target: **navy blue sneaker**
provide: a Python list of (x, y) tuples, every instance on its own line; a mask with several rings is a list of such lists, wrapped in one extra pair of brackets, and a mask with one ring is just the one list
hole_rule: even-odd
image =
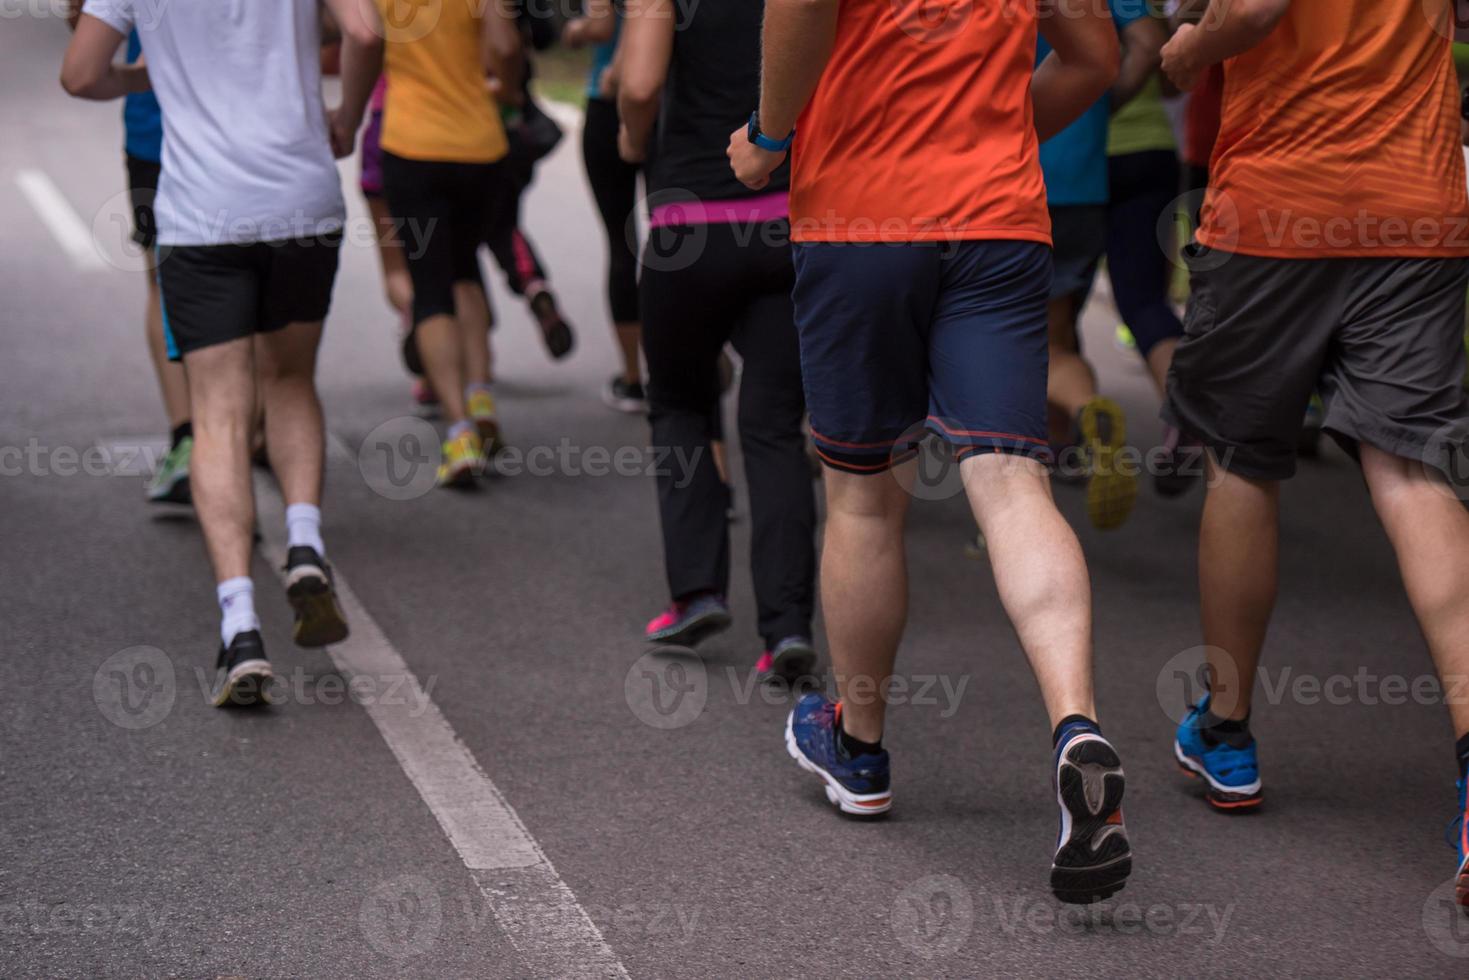
[(827, 798), (844, 813), (869, 817), (885, 814), (892, 806), (889, 758), (887, 750), (855, 757), (849, 756), (837, 736), (840, 722), (841, 707), (819, 693), (808, 693), (799, 700), (788, 717), (785, 738), (789, 754), (803, 769), (820, 777), (825, 785)]
[(1126, 778), (1114, 747), (1094, 728), (1077, 727), (1065, 732), (1056, 748), (1053, 781), (1061, 820), (1050, 879), (1052, 891), (1061, 902), (1087, 904), (1106, 899), (1124, 886), (1132, 868), (1132, 854), (1121, 811)]
[(1174, 746), (1176, 759), (1181, 770), (1190, 777), (1203, 779), (1206, 785), (1205, 799), (1218, 810), (1232, 812), (1246, 811), (1259, 805), (1263, 800), (1257, 760), (1256, 743), (1253, 737), (1245, 747), (1237, 748), (1223, 742), (1211, 745), (1203, 737), (1203, 716), (1208, 709), (1209, 699), (1208, 694), (1192, 708), (1178, 727)]

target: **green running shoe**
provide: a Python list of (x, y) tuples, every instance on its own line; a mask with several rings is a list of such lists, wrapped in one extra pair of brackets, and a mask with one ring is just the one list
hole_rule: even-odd
[(192, 436), (185, 436), (164, 457), (146, 487), (146, 497), (149, 502), (188, 504), (192, 502), (189, 480), (189, 465), (193, 442)]

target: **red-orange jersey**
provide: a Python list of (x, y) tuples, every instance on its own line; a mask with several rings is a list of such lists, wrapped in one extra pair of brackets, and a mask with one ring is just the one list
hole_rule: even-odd
[(1460, 135), (1459, 99), (1452, 57), (1449, 0), (1296, 0), (1264, 43), (1226, 62), (1222, 122), (1211, 165), (1211, 180), (1198, 237), (1205, 245), (1241, 254), (1303, 258), (1385, 256), (1433, 257), (1469, 255), (1469, 198)]
[(1032, 3), (1002, 0), (842, 0), (833, 53), (813, 97), (797, 123), (790, 198), (793, 241), (861, 242), (1020, 238), (1050, 244), (1050, 227), (1029, 90), (1036, 59), (1037, 27)]

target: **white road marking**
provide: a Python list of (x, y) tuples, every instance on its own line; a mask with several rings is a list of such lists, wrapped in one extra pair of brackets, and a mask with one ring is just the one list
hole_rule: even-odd
[(16, 183), (46, 227), (77, 268), (81, 270), (103, 269), (106, 264), (94, 245), (90, 230), (57, 186), (44, 172), (34, 169), (22, 169), (15, 174)]
[[(335, 587), (352, 631), (348, 640), (327, 650), (342, 674), (400, 678), (409, 693), (400, 697), (370, 701), (364, 708), (463, 861), (493, 911), (495, 919), (533, 976), (625, 978), (629, 975), (513, 809), (461, 741), (339, 572)], [(285, 562), (283, 503), (271, 479), (258, 477), (255, 485), (263, 556), (276, 570)]]

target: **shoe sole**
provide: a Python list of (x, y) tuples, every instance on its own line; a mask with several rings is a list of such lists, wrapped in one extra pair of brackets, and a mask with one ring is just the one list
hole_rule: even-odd
[(646, 635), (645, 639), (652, 643), (693, 647), (702, 641), (725, 631), (732, 623), (732, 618), (728, 611), (712, 610), (700, 614), (673, 627)]
[(803, 679), (812, 675), (817, 659), (817, 653), (813, 647), (802, 644), (789, 646), (774, 657), (770, 670), (765, 674), (765, 678), (782, 681), (789, 685), (795, 685)]
[(272, 703), (274, 699), (271, 689), (274, 680), (274, 676), (268, 661), (254, 658), (237, 665), (229, 672), (224, 682), (216, 688), (210, 701), (216, 708), (231, 705), (243, 707)]
[(171, 482), (167, 489), (161, 492), (157, 492), (150, 487), (147, 498), (150, 503), (184, 504), (192, 504), (192, 495), (188, 475), (184, 475)]
[(1086, 449), (1091, 473), (1087, 481), (1088, 515), (1094, 527), (1103, 530), (1114, 530), (1124, 524), (1135, 505), (1138, 492), (1136, 475), (1119, 472), (1117, 466), (1119, 452), (1124, 448), (1126, 432), (1124, 417), (1120, 407), (1110, 399), (1098, 398), (1088, 403), (1081, 411), (1079, 419), (1083, 445)]
[(892, 791), (876, 794), (854, 794), (841, 785), (839, 781), (805, 755), (798, 746), (793, 733), (794, 710), (786, 718), (785, 740), (788, 753), (802, 769), (819, 777), (823, 782), (827, 799), (843, 813), (851, 816), (871, 819), (883, 816), (892, 809)]
[(486, 458), (491, 458), (503, 451), (504, 445), (496, 418), (475, 418), (473, 421), (483, 444)]
[(440, 474), (437, 485), (443, 488), (466, 488), (473, 485), (477, 476), (484, 468), (484, 462), (479, 460), (464, 460), (453, 465), (444, 473)]
[(618, 398), (609, 391), (604, 389), (602, 396), (602, 400), (605, 405), (613, 410), (627, 414), (644, 414), (647, 410), (647, 404), (645, 400)]
[(1242, 791), (1223, 788), (1216, 783), (1202, 764), (1186, 754), (1176, 739), (1174, 745), (1176, 762), (1181, 773), (1193, 779), (1203, 781), (1205, 788), (1205, 799), (1212, 807), (1221, 812), (1232, 813), (1248, 812), (1263, 803), (1263, 793), (1260, 781), (1256, 780), (1252, 788)]
[(299, 647), (318, 648), (344, 641), (349, 634), (349, 627), (329, 582), (323, 573), (313, 570), (309, 570), (290, 581), (287, 587), (287, 598), (296, 616), (292, 639)]
[(1061, 843), (1054, 858), (1049, 884), (1059, 901), (1072, 904), (1089, 904), (1106, 899), (1124, 887), (1132, 867), (1132, 854), (1120, 811), (1125, 788), (1125, 776), (1115, 749), (1101, 737), (1083, 734), (1072, 740), (1058, 761), (1056, 775), (1056, 799), (1062, 815)]

